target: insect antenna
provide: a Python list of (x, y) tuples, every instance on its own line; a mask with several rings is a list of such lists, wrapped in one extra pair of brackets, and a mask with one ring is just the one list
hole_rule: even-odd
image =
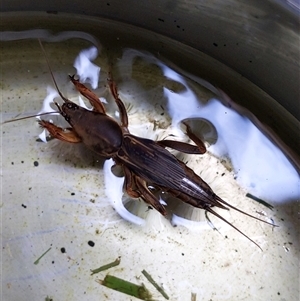
[(59, 89), (55, 79), (51, 68), (50, 65), (47, 54), (40, 39), (38, 39), (40, 45), (45, 57), (48, 67), (51, 76), (54, 84), (59, 95), (65, 102), (70, 102), (70, 100), (65, 97), (61, 92)]
[(4, 124), (13, 122), (26, 119), (37, 117), (45, 115), (54, 114), (58, 114), (61, 112), (52, 111), (50, 112), (46, 112), (38, 114), (32, 115), (27, 116), (18, 118), (5, 121), (1, 123), (1, 125)]

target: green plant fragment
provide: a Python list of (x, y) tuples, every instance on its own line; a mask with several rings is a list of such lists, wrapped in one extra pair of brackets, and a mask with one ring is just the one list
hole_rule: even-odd
[(246, 196), (247, 197), (252, 199), (263, 205), (272, 210), (273, 210), (274, 207), (270, 204), (263, 200), (249, 193), (247, 193)]
[(169, 297), (161, 286), (158, 285), (149, 273), (144, 270), (142, 270), (142, 273), (153, 286), (162, 294), (165, 299), (169, 300)]
[(102, 271), (104, 271), (112, 267), (114, 267), (120, 264), (121, 259), (120, 255), (116, 260), (108, 264), (102, 266), (96, 269), (90, 271), (93, 273), (90, 275), (93, 275)]
[(143, 285), (138, 285), (114, 276), (108, 275), (107, 274), (103, 280), (98, 279), (97, 282), (104, 286), (109, 288), (123, 293), (137, 298), (142, 300), (149, 301), (153, 301), (151, 294), (146, 287), (142, 284)]
[(51, 249), (51, 247), (43, 253), (34, 263), (36, 265), (37, 265), (42, 257), (46, 255), (45, 254), (49, 252)]

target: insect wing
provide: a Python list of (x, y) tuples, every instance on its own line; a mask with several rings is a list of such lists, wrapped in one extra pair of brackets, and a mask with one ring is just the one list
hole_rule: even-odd
[(122, 149), (119, 153), (119, 157), (125, 165), (140, 177), (144, 179), (151, 184), (156, 185), (167, 190), (178, 191), (198, 200), (208, 202), (212, 205), (221, 205), (217, 202), (215, 202), (213, 196), (215, 195), (207, 183), (206, 183), (182, 162), (178, 160), (168, 151), (151, 140), (133, 136), (134, 135), (125, 135)]
[(125, 152), (121, 154), (122, 160), (126, 165), (128, 167), (138, 175), (151, 183), (172, 188), (177, 188), (176, 182), (184, 176), (184, 172), (175, 157), (162, 147), (158, 146), (154, 141), (147, 139), (136, 137), (132, 135), (126, 135), (124, 138), (122, 150)]

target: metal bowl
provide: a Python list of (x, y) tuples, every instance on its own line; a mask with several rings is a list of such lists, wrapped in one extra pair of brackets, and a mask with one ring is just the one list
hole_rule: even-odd
[[(299, 232), (297, 228), (297, 202), (277, 205), (275, 214), (281, 230), (272, 229), (242, 218), (236, 221), (266, 245), (263, 253), (233, 233), (225, 240), (215, 232), (192, 232), (183, 228), (176, 228), (154, 215), (152, 222), (157, 226), (142, 229), (121, 220), (107, 202), (97, 201), (104, 197), (101, 161), (91, 165), (94, 159), (77, 149), (78, 157), (68, 158), (69, 151), (60, 146), (38, 145), (34, 138), (38, 131), (28, 119), (23, 124), (15, 123), (2, 130), (3, 168), (4, 181), (1, 208), (3, 212), (2, 234), (3, 240), (3, 293), (6, 300), (100, 300), (132, 300), (132, 298), (99, 285), (94, 279), (103, 279), (107, 272), (91, 276), (90, 270), (114, 260), (121, 255), (121, 264), (108, 272), (130, 282), (143, 283), (153, 292), (155, 299), (165, 300), (140, 273), (146, 269), (170, 296), (172, 300), (193, 300), (190, 293), (197, 294), (197, 299), (226, 300), (247, 300), (272, 298), (272, 300), (299, 300), (299, 272), (294, 263), (299, 257)], [(142, 2), (132, 1), (50, 1), (38, 3), (31, 1), (2, 1), (1, 5), (1, 31), (21, 31), (35, 29), (46, 29), (55, 33), (62, 31), (83, 31), (97, 37), (101, 36), (108, 44), (112, 41), (147, 50), (167, 59), (179, 69), (202, 78), (225, 92), (229, 97), (224, 99), (226, 104), (247, 115), (279, 145), (299, 171), (299, 79), (299, 10), (289, 2), (275, 1), (159, 1)], [(44, 83), (50, 80), (47, 71), (41, 74), (43, 57), (38, 44), (33, 41), (25, 46), (20, 45), (18, 60), (2, 57), (2, 62), (9, 66), (2, 74), (3, 78), (9, 74), (13, 98), (11, 106), (7, 100), (4, 114), (33, 113), (40, 109), (39, 105), (44, 97)], [(57, 58), (52, 68), (62, 65), (66, 72), (73, 59), (74, 50), (71, 46), (63, 57)], [(37, 260), (46, 250), (50, 250), (41, 259)]]

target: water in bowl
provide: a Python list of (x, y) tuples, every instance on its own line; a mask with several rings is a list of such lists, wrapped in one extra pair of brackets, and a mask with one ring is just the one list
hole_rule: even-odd
[[(56, 141), (41, 142), (41, 130), (34, 118), (2, 125), (3, 188), (2, 192), (3, 228), (3, 286), (5, 299), (44, 299), (48, 296), (61, 300), (95, 300), (107, 298), (127, 300), (131, 298), (103, 287), (95, 282), (96, 278), (103, 279), (107, 272), (91, 276), (90, 270), (121, 256), (121, 264), (108, 272), (113, 275), (137, 283), (144, 283), (156, 300), (164, 299), (140, 273), (144, 268), (162, 286), (172, 300), (191, 300), (191, 294), (196, 294), (198, 300), (251, 300), (255, 299), (296, 300), (299, 293), (297, 267), (294, 263), (299, 254), (296, 202), (299, 198), (299, 177), (292, 165), (246, 116), (242, 116), (221, 101), (223, 94), (195, 74), (191, 75), (164, 58), (145, 43), (138, 46), (130, 42), (130, 36), (100, 34), (97, 38), (82, 32), (53, 34), (47, 31), (31, 31), (2, 43), (2, 121), (35, 114), (41, 110), (44, 100), (53, 86), (46, 60), (37, 40), (42, 39), (55, 78), (63, 94), (74, 101), (80, 101), (67, 76), (76, 72), (73, 66), (76, 57), (96, 44), (100, 50), (97, 57), (89, 57), (93, 64), (100, 67), (100, 78), (90, 82), (95, 92), (105, 104), (108, 113), (118, 120), (118, 112), (107, 86), (107, 75), (110, 67), (129, 116), (129, 129), (133, 134), (155, 140), (167, 138), (188, 142), (181, 120), (185, 120), (206, 142), (208, 153), (199, 156), (174, 153), (206, 181), (218, 195), (240, 209), (280, 226), (275, 228), (233, 211), (217, 211), (259, 244), (263, 252), (229, 226), (209, 215), (210, 224), (203, 211), (169, 199), (167, 194), (161, 195), (168, 204), (169, 215), (166, 219), (140, 201), (129, 199), (122, 191), (122, 178), (115, 176), (111, 169), (112, 163), (96, 156), (81, 145), (72, 145)], [(246, 196), (248, 192), (263, 199), (274, 206), (272, 210)], [(62, 126), (66, 125), (59, 116), (42, 117), (51, 119)], [(35, 260), (49, 248), (49, 252), (35, 265)]]

